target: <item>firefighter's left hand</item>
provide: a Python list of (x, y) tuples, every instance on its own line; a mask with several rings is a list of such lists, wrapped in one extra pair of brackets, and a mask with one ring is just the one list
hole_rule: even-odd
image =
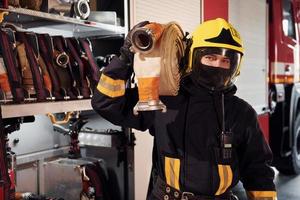
[(128, 33), (124, 41), (123, 45), (120, 49), (120, 60), (121, 60), (128, 65), (132, 66), (134, 53), (130, 50), (131, 45), (132, 47), (131, 37), (132, 33), (138, 28), (142, 27), (150, 23), (148, 22), (150, 21), (142, 21), (134, 26)]

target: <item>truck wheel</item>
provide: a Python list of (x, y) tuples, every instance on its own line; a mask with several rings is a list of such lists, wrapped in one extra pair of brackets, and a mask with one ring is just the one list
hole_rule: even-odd
[(295, 121), (294, 126), (293, 142), (292, 153), (292, 159), (293, 167), (295, 174), (300, 174), (300, 115), (298, 114)]
[(288, 175), (293, 175), (300, 174), (300, 114), (298, 114), (295, 121), (294, 122), (293, 144), (291, 151), (291, 153), (288, 157), (280, 158), (274, 158), (274, 160), (275, 166), (280, 173)]

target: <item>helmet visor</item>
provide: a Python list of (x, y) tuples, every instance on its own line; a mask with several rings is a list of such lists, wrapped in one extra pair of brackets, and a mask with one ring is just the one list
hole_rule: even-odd
[(199, 48), (195, 49), (193, 55), (192, 70), (198, 69), (201, 67), (205, 66), (217, 68), (221, 68), (224, 71), (226, 71), (226, 76), (227, 76), (224, 83), (223, 82), (224, 86), (226, 86), (233, 82), (234, 82), (234, 78), (238, 75), (237, 72), (239, 71), (239, 67), (242, 55), (238, 52), (234, 50), (224, 48), (208, 47), (201, 47), (203, 48)]

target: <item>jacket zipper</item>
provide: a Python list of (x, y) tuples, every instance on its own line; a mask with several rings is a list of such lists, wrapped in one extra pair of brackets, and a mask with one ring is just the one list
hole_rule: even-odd
[(185, 116), (184, 135), (184, 157), (183, 174), (184, 172), (183, 176), (183, 180), (182, 182), (184, 189), (186, 186), (186, 180), (187, 174), (186, 176), (188, 169), (187, 165), (188, 161), (187, 155), (188, 138), (188, 131), (187, 126), (188, 116), (190, 101), (190, 97), (188, 97), (188, 99), (186, 107), (187, 107), (186, 110)]

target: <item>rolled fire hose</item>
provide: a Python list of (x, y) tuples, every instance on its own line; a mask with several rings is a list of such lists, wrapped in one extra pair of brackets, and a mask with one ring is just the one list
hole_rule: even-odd
[(176, 96), (178, 93), (181, 74), (180, 73), (180, 68), (179, 64), (181, 59), (184, 55), (185, 47), (183, 41), (184, 34), (180, 26), (176, 23), (172, 22), (172, 23), (167, 24), (161, 38), (160, 48), (161, 62), (160, 80), (159, 89), (159, 95), (165, 95)]
[(159, 99), (159, 95), (164, 95), (175, 96), (178, 94), (180, 78), (180, 70), (179, 63), (184, 54), (184, 50), (185, 46), (183, 40), (184, 35), (182, 30), (178, 24), (174, 22), (166, 24), (151, 23), (133, 32), (132, 37), (132, 48), (136, 53), (134, 59), (134, 70), (138, 81), (139, 97), (139, 101), (134, 110), (135, 115), (138, 111), (161, 110), (166, 111), (165, 107)]

